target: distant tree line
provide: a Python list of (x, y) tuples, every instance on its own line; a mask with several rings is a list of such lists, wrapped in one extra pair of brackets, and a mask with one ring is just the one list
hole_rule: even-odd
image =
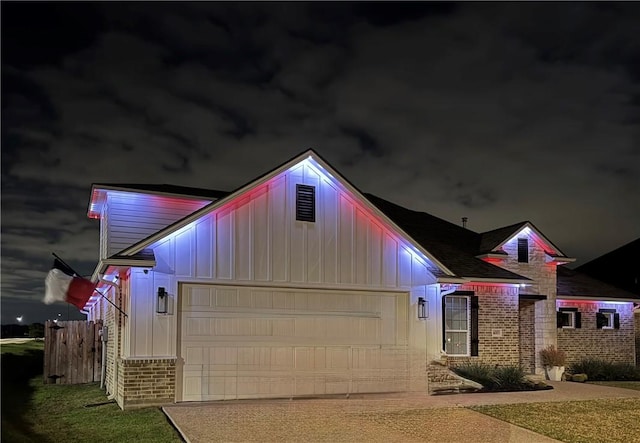
[(29, 325), (13, 324), (1, 325), (1, 331), (0, 338), (24, 338), (28, 337), (33, 338), (44, 337), (44, 324), (40, 323), (33, 323)]

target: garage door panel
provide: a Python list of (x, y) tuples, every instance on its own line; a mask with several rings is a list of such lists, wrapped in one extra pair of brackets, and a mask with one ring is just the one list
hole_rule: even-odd
[(402, 389), (407, 369), (406, 328), (408, 294), (300, 290), (283, 288), (273, 289), (221, 286), (185, 285), (182, 294), (180, 354), (183, 360), (183, 401), (192, 401), (332, 394), (351, 392), (382, 392)]

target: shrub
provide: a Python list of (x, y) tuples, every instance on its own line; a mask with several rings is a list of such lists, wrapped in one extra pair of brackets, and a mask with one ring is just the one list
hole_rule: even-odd
[(474, 381), (483, 385), (484, 390), (493, 391), (511, 391), (526, 390), (531, 388), (526, 382), (524, 370), (517, 366), (494, 367), (490, 365), (482, 363), (475, 362), (461, 365), (453, 369), (458, 375)]
[(589, 380), (598, 381), (627, 381), (640, 380), (640, 369), (630, 364), (608, 362), (604, 360), (593, 358), (585, 358), (579, 362), (571, 365), (569, 369), (571, 373), (575, 374), (582, 373), (586, 374)]
[(471, 363), (465, 363), (453, 369), (454, 372), (463, 377), (474, 381), (481, 384), (486, 387), (492, 384), (492, 379), (493, 367), (484, 363), (475, 362)]
[(564, 351), (558, 349), (551, 345), (544, 349), (539, 352), (541, 359), (542, 365), (546, 367), (560, 366), (564, 366), (566, 358)]
[(515, 366), (506, 366), (504, 367), (499, 367), (495, 368), (492, 379), (493, 378), (496, 390), (522, 390), (525, 383), (525, 374), (521, 367)]

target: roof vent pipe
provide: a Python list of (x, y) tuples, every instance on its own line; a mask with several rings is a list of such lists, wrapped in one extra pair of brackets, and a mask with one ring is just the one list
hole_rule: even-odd
[(462, 217), (462, 227), (465, 228), (466, 228), (468, 219), (468, 217)]

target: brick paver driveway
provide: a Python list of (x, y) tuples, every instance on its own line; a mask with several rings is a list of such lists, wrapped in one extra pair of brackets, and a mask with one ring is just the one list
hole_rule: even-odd
[(163, 407), (164, 411), (188, 441), (193, 443), (214, 442), (389, 442), (536, 442), (553, 442), (554, 440), (521, 428), (461, 407), (482, 404), (583, 400), (598, 398), (640, 397), (640, 391), (564, 382), (557, 382), (554, 390), (533, 392), (453, 395), (439, 396), (417, 395), (366, 395), (348, 398), (276, 400), (252, 400), (181, 404)]

